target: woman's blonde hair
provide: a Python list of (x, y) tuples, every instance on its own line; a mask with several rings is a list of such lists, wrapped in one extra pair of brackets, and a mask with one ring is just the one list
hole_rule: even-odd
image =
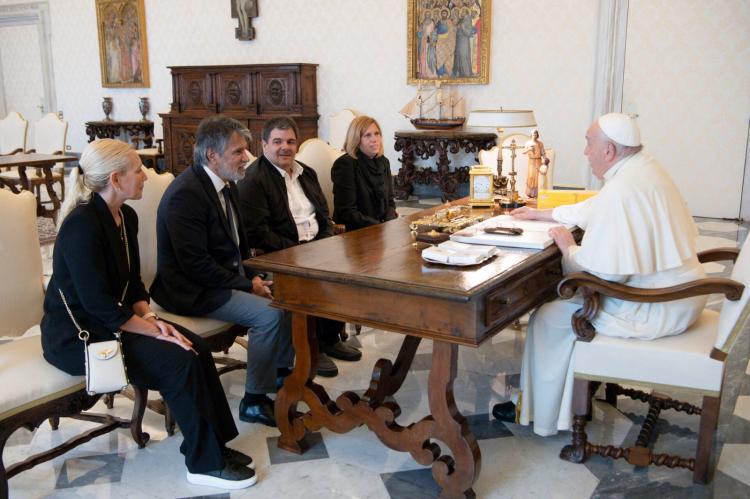
[(377, 156), (382, 156), (384, 153), (382, 139), (382, 129), (375, 119), (371, 117), (362, 115), (354, 118), (349, 127), (346, 136), (344, 144), (344, 149), (349, 156), (356, 159), (362, 136), (369, 127), (373, 124), (375, 124), (381, 134), (381, 145), (380, 150), (377, 152)]
[(80, 204), (88, 203), (91, 199), (93, 193), (103, 191), (109, 184), (112, 172), (125, 173), (131, 164), (131, 153), (135, 150), (127, 143), (112, 139), (100, 139), (88, 144), (85, 148), (79, 161), (79, 167), (73, 169), (70, 175), (69, 182), (70, 186), (58, 216), (58, 226), (62, 224), (67, 215)]

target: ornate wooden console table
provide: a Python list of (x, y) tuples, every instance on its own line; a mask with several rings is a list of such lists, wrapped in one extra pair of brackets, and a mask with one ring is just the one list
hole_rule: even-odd
[[(409, 228), (410, 221), (426, 213), (422, 212), (408, 217), (253, 258), (252, 267), (274, 273), (274, 306), (293, 312), (293, 344), (297, 355), (294, 369), (276, 398), (275, 413), (280, 431), (279, 448), (302, 454), (307, 448), (306, 433), (325, 427), (338, 433), (345, 433), (364, 424), (389, 448), (410, 453), (419, 464), (432, 465), (433, 477), (443, 489), (441, 498), (476, 497), (472, 487), (482, 468), (480, 449), (465, 419), (458, 410), (453, 394), (459, 346), (476, 347), (488, 340), (527, 311), (556, 295), (555, 288), (561, 277), (560, 254), (555, 245), (534, 254), (524, 250), (502, 249), (498, 255), (483, 265), (461, 268), (432, 265), (421, 260), (421, 249), (413, 246)], [(396, 359), (380, 359), (375, 364), (368, 390), (362, 396), (348, 390), (332, 401), (323, 387), (314, 382), (318, 349), (314, 315), (373, 327), (404, 334), (404, 341)], [(400, 406), (387, 398), (399, 390), (405, 380), (422, 337), (433, 340), (432, 362), (428, 380), (429, 415), (404, 426), (395, 421), (400, 413)], [(309, 408), (305, 413), (297, 408), (301, 401)]]
[(110, 120), (108, 121), (89, 121), (85, 123), (85, 130), (90, 142), (98, 138), (116, 138), (122, 129), (130, 138), (139, 137), (144, 141), (144, 147), (148, 148), (152, 147), (154, 134), (154, 123), (148, 120), (136, 121), (118, 121)]
[[(438, 185), (443, 193), (443, 200), (455, 200), (458, 196), (456, 191), (459, 184), (469, 182), (469, 166), (461, 166), (450, 170), (449, 152), (455, 154), (462, 150), (467, 153), (478, 153), (478, 151), (492, 148), (496, 143), (496, 133), (480, 133), (464, 131), (397, 131), (395, 135), (395, 151), (403, 151), (402, 156), (399, 160), (402, 164), (394, 182), (395, 195), (400, 199), (405, 199), (413, 193), (414, 188), (413, 183)], [(437, 170), (426, 168), (417, 169), (414, 164), (417, 157), (425, 160), (437, 155)]]

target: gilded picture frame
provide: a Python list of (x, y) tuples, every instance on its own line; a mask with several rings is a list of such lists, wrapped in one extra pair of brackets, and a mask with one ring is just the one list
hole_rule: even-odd
[(144, 0), (95, 0), (99, 43), (101, 78), (103, 87), (136, 88), (149, 87), (149, 72)]
[(407, 84), (413, 84), (439, 82), (446, 84), (489, 84), (489, 72), (491, 33), (491, 0), (407, 0)]

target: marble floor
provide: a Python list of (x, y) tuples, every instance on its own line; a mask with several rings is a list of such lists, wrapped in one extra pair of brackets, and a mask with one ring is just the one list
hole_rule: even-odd
[[(230, 445), (252, 455), (257, 464), (258, 483), (249, 489), (229, 493), (187, 483), (180, 449), (181, 434), (167, 437), (161, 417), (147, 410), (144, 425), (152, 439), (144, 449), (138, 449), (125, 430), (110, 433), (9, 480), (12, 499), (44, 497), (159, 498), (211, 497), (356, 498), (433, 498), (438, 491), (429, 469), (417, 464), (409, 455), (389, 450), (363, 427), (342, 436), (324, 429), (313, 436), (314, 445), (302, 457), (277, 449), (278, 430), (237, 421), (240, 434)], [(559, 449), (569, 441), (569, 432), (546, 438), (537, 437), (528, 427), (494, 421), (489, 414), (492, 404), (506, 400), (511, 386), (517, 386), (524, 336), (523, 330), (506, 329), (478, 349), (461, 348), (454, 393), (460, 410), (466, 416), (482, 452), (482, 470), (474, 488), (479, 498), (636, 498), (641, 497), (680, 498), (750, 498), (750, 338), (744, 333), (729, 356), (727, 378), (712, 463), (713, 479), (707, 486), (694, 485), (689, 471), (654, 467), (646, 469), (594, 456), (581, 466), (558, 459)], [(400, 345), (401, 335), (365, 328), (349, 341), (363, 347), (363, 360), (353, 363), (339, 362), (340, 376), (330, 379), (317, 379), (334, 398), (345, 389), (366, 390), (374, 362), (381, 357), (394, 358)], [(644, 405), (621, 397), (617, 410), (602, 402), (595, 403), (593, 421), (586, 429), (592, 440), (614, 444), (634, 441), (646, 412)], [(395, 398), (402, 409), (399, 423), (414, 421), (427, 414), (426, 388), (432, 342), (423, 340), (405, 384)], [(63, 441), (90, 424), (64, 419), (56, 432), (45, 423), (33, 433), (22, 429), (12, 435), (2, 459), (8, 464)], [(690, 454), (695, 448), (698, 418), (666, 410), (657, 428), (658, 440), (654, 448)], [(723, 221), (698, 219), (701, 249), (738, 245), (746, 238), (747, 225)], [(234, 371), (221, 378), (235, 417), (243, 393), (244, 371)], [(127, 417), (132, 406), (129, 401), (118, 396), (112, 412)], [(399, 210), (403, 214), (440, 201), (403, 202)], [(713, 275), (728, 275), (731, 269), (719, 264), (709, 264), (706, 269)], [(229, 354), (242, 358), (244, 351), (236, 345)], [(720, 307), (720, 300), (714, 300), (710, 306)], [(107, 410), (100, 403), (95, 410)]]

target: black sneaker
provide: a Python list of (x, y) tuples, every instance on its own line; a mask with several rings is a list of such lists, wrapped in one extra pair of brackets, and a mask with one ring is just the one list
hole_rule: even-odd
[(255, 470), (255, 464), (251, 457), (241, 452), (231, 448), (225, 447), (222, 451), (222, 455), (224, 459), (232, 464), (243, 467), (248, 467), (253, 470)]
[(230, 464), (225, 466), (222, 470), (213, 471), (201, 473), (195, 473), (187, 472), (187, 481), (192, 484), (207, 486), (230, 490), (234, 490), (248, 488), (256, 483), (257, 477), (254, 471), (245, 467), (235, 466)]
[(331, 345), (322, 345), (321, 350), (328, 356), (339, 360), (350, 361), (356, 361), (360, 360), (362, 356), (362, 352), (358, 349), (341, 341), (339, 341)]

